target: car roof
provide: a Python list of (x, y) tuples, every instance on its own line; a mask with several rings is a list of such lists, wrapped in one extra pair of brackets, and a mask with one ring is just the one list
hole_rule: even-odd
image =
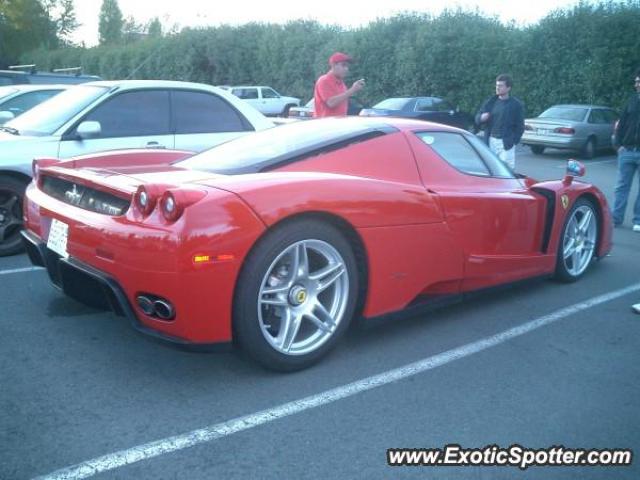
[(9, 90), (22, 92), (35, 91), (39, 91), (54, 90), (58, 89), (62, 90), (74, 86), (74, 84), (17, 84), (11, 85), (0, 86), (0, 92), (4, 90)]
[(437, 123), (414, 119), (397, 117), (345, 116), (347, 117), (330, 117), (311, 120), (314, 124), (318, 125), (318, 128), (322, 128), (322, 122), (335, 122), (336, 120), (351, 124), (360, 124), (374, 129), (379, 128), (381, 129), (391, 127), (403, 131), (428, 130), (437, 131), (435, 130), (446, 131), (458, 131), (460, 130), (450, 126)]
[(225, 91), (224, 89), (210, 85), (200, 83), (165, 80), (119, 80), (105, 81), (100, 81), (88, 82), (81, 85), (90, 86), (95, 86), (111, 88), (128, 89), (153, 88), (197, 89), (221, 91)]
[(611, 107), (605, 106), (600, 105), (586, 104), (558, 104), (547, 108), (561, 107), (566, 108), (591, 108), (606, 109), (615, 110)]

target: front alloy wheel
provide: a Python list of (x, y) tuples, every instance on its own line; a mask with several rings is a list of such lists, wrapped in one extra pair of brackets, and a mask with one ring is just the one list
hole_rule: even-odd
[(594, 206), (589, 200), (579, 199), (574, 205), (566, 220), (559, 248), (556, 266), (556, 277), (563, 281), (571, 282), (576, 280), (585, 273), (594, 258), (598, 232), (598, 218)]

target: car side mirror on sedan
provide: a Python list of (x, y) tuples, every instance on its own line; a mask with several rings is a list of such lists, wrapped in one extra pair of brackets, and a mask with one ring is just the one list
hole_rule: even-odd
[(84, 121), (77, 126), (76, 132), (79, 139), (89, 139), (97, 137), (101, 134), (101, 124), (96, 121)]
[(0, 125), (1, 125), (14, 118), (15, 118), (15, 116), (13, 112), (9, 111), (0, 111)]

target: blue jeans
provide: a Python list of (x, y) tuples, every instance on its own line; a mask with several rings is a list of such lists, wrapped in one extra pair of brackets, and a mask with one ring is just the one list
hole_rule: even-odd
[[(615, 195), (613, 211), (612, 213), (614, 224), (619, 225), (623, 223), (625, 211), (627, 206), (628, 199), (634, 177), (637, 169), (640, 172), (640, 151), (623, 150), (618, 156), (618, 173), (617, 182), (615, 188)], [(633, 214), (633, 225), (640, 225), (640, 192), (639, 192), (634, 203)], [(639, 174), (639, 187), (640, 185), (640, 173)]]

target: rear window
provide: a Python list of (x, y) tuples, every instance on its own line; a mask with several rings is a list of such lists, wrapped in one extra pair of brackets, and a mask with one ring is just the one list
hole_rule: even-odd
[(299, 122), (276, 127), (234, 139), (176, 164), (181, 167), (224, 174), (231, 174), (257, 172), (305, 154), (345, 142), (354, 141), (385, 130), (396, 130), (378, 123), (374, 124), (351, 122), (347, 119), (327, 119), (310, 122)]
[(542, 113), (539, 117), (544, 118), (572, 121), (580, 122), (584, 121), (588, 110), (587, 108), (571, 107), (552, 107)]

